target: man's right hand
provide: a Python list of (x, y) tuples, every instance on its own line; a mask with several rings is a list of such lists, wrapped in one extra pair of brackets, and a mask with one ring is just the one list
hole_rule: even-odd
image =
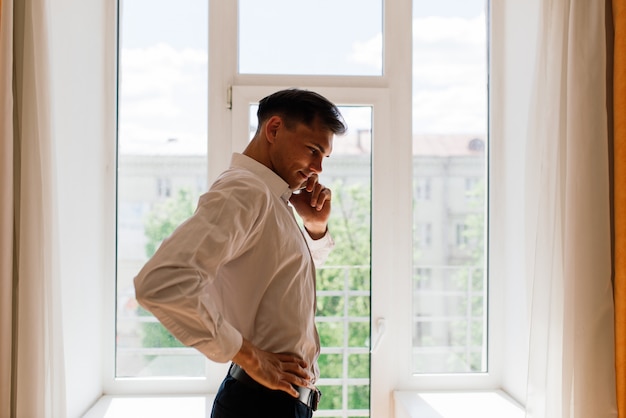
[(293, 386), (297, 386), (314, 388), (311, 381), (312, 377), (309, 370), (309, 365), (303, 360), (291, 354), (279, 354), (267, 352), (260, 349), (244, 338), (242, 346), (237, 354), (233, 357), (232, 361), (244, 369), (249, 376), (259, 383), (271, 389), (280, 390), (284, 391), (295, 397), (298, 397), (298, 393)]

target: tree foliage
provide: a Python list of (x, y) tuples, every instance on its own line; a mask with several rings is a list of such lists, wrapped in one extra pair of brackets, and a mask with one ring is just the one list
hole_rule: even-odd
[(144, 227), (147, 240), (146, 249), (146, 254), (149, 258), (154, 254), (160, 243), (174, 231), (178, 225), (191, 216), (195, 208), (195, 199), (189, 189), (180, 189), (177, 195), (171, 197), (156, 205), (149, 213), (145, 221)]

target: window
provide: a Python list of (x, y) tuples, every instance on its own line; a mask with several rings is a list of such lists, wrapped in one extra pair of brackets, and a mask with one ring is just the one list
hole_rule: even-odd
[(428, 222), (420, 222), (415, 224), (416, 233), (414, 246), (417, 248), (422, 249), (426, 249), (430, 247), (432, 243), (432, 224)]
[[(465, 373), (484, 372), (488, 370), (486, 341), (487, 325), (483, 314), (487, 309), (487, 289), (485, 223), (486, 196), (485, 191), (487, 158), (484, 144), (487, 138), (487, 13), (485, 0), (448, 3), (413, 0), (413, 175), (416, 186), (414, 194), (414, 282), (423, 283), (423, 273), (428, 267), (430, 289), (416, 286), (413, 301), (413, 344), (412, 369), (414, 373)], [(431, 224), (434, 236), (446, 238), (434, 241), (429, 252), (423, 247), (430, 247)], [(424, 201), (426, 183), (431, 201), (427, 206)]]
[(169, 178), (163, 178), (159, 177), (155, 180), (157, 180), (157, 196), (161, 198), (167, 198), (171, 196), (171, 182)]
[(430, 178), (426, 177), (419, 177), (415, 179), (415, 185), (416, 183), (415, 189), (414, 196), (416, 200), (431, 200), (431, 183)]
[[(378, 0), (355, 0), (302, 2), (287, 0), (239, 0), (238, 18), (239, 40), (238, 68), (240, 74), (304, 74), (327, 75), (382, 75), (382, 2)], [(273, 53), (271, 60), (266, 56), (269, 46), (279, 54)], [(290, 59), (281, 59), (282, 54)]]
[(463, 247), (468, 244), (467, 238), (467, 234), (468, 228), (466, 224), (462, 223), (457, 223), (456, 226), (455, 243), (457, 247)]
[[(216, 390), (226, 371), (173, 340), (156, 320), (135, 305), (131, 280), (166, 235), (193, 211), (197, 198), (228, 165), (232, 151), (241, 151), (254, 125), (254, 102), (274, 90), (296, 86), (318, 91), (341, 106), (351, 131), (346, 138), (337, 138), (333, 155), (326, 164), (323, 179), (346, 200), (334, 207), (350, 234), (334, 227), (352, 249), (319, 272), (318, 326), (328, 337), (321, 354), (324, 416), (390, 416), (389, 392), (400, 387), (481, 388), (480, 376), (489, 374), (487, 326), (486, 222), (488, 133), (487, 128), (487, 11), (485, 1), (429, 2), (424, 0), (315, 2), (315, 13), (326, 12), (313, 29), (296, 16), (292, 1), (270, 0), (261, 11), (257, 0), (230, 2), (183, 0), (174, 7), (162, 1), (126, 0), (120, 6), (120, 91), (118, 149), (117, 341), (108, 392), (198, 392)], [(271, 31), (261, 31), (255, 25), (264, 20), (278, 22)], [(275, 29), (289, 31), (290, 36), (277, 39)], [(266, 54), (278, 45), (280, 53)]]
[(174, 7), (164, 1), (140, 0), (120, 1), (119, 99), (117, 225), (117, 311), (115, 373), (116, 379), (176, 376), (198, 377), (206, 375), (204, 358), (192, 349), (180, 346), (154, 317), (138, 306), (134, 299), (133, 279), (143, 264), (168, 234), (194, 210), (197, 197), (206, 187), (207, 123), (207, 4), (201, 1), (183, 0)]

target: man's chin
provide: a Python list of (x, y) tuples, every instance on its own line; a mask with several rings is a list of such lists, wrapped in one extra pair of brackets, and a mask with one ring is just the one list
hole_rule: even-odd
[(306, 188), (307, 183), (306, 181), (299, 184), (289, 186), (293, 193), (294, 192), (298, 192)]

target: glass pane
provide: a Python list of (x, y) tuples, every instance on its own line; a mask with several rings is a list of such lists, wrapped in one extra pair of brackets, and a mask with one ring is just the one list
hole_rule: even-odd
[[(332, 210), (329, 228), (336, 245), (325, 264), (317, 271), (317, 325), (322, 347), (319, 362), (321, 375), (318, 384), (323, 393), (319, 414), (323, 416), (369, 416), (369, 394), (370, 294), (371, 166), (372, 107), (362, 106), (343, 106), (339, 108), (350, 129), (346, 135), (334, 139), (332, 155), (324, 161), (320, 182), (332, 189)], [(252, 105), (249, 112), (250, 120), (249, 138), (253, 137), (257, 127), (256, 115), (257, 105)]]
[(206, 160), (207, 148), (207, 72), (208, 6), (205, 0), (182, 0), (174, 6), (163, 0), (127, 0), (120, 2), (120, 63), (118, 155), (117, 302), (116, 377), (169, 376), (205, 376), (205, 360), (196, 350), (183, 347), (147, 312), (138, 306), (134, 297), (133, 279), (164, 237), (193, 212), (198, 197), (207, 187)]
[(239, 0), (239, 72), (243, 74), (353, 75), (382, 75), (382, 0), (264, 0)]
[(487, 371), (486, 317), (487, 293), (485, 266), (486, 243), (485, 234), (486, 205), (487, 95), (487, 2), (483, 0), (443, 0), (439, 1), (413, 0), (413, 198), (414, 252), (413, 261), (412, 372), (417, 373), (467, 373)]

